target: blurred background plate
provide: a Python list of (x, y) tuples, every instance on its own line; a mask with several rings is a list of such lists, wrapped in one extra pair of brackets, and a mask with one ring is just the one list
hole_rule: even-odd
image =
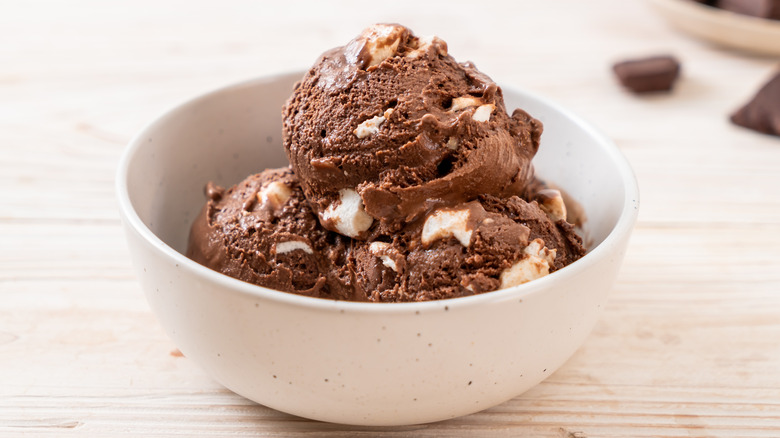
[(675, 27), (689, 34), (704, 40), (726, 47), (763, 55), (775, 55), (780, 56), (780, 20), (771, 20), (742, 15), (700, 4), (690, 0), (649, 0), (658, 12), (662, 15)]

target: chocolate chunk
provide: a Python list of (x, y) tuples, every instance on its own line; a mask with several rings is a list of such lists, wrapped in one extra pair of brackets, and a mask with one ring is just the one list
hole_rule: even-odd
[(753, 99), (733, 114), (731, 116), (731, 121), (736, 124), (762, 133), (780, 136), (780, 71), (768, 82), (760, 89)]
[(623, 86), (635, 93), (640, 93), (662, 91), (670, 91), (679, 74), (680, 68), (679, 62), (673, 56), (657, 56), (646, 58), (619, 62), (612, 67), (614, 71)]
[(736, 13), (755, 17), (780, 20), (780, 0), (717, 0), (716, 7)]

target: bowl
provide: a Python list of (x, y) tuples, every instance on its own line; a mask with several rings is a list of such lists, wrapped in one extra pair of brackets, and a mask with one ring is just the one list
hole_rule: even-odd
[(405, 425), (437, 421), (473, 413), (518, 396), (553, 373), (580, 347), (596, 322), (619, 269), (637, 215), (639, 190), (629, 165), (613, 143), (577, 117), (545, 99), (523, 91), (504, 88), (507, 108), (523, 107), (546, 124), (535, 166), (539, 175), (556, 183), (582, 204), (588, 218), (585, 227), (593, 246), (587, 255), (570, 266), (524, 285), (475, 296), (420, 303), (357, 303), (312, 298), (271, 290), (236, 280), (199, 265), (184, 256), (189, 227), (204, 202), (202, 188), (209, 179), (227, 187), (264, 168), (287, 164), (281, 141), (281, 107), (302, 72), (243, 82), (209, 93), (178, 106), (158, 118), (132, 140), (121, 161), (117, 178), (119, 205), (132, 260), (151, 309), (177, 347), (225, 387), (260, 404), (305, 418), (355, 425)]
[(743, 15), (709, 6), (689, 0), (651, 0), (651, 3), (660, 14), (675, 27), (693, 36), (720, 46), (760, 55), (765, 55), (773, 56), (780, 55), (780, 21)]

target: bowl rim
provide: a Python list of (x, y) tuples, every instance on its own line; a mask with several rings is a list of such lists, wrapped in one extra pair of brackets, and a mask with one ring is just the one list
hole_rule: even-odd
[(580, 271), (586, 270), (610, 254), (610, 250), (629, 237), (638, 216), (639, 200), (639, 189), (635, 175), (628, 161), (613, 141), (592, 125), (577, 115), (546, 98), (520, 88), (501, 85), (503, 89), (537, 102), (564, 116), (592, 137), (618, 168), (625, 190), (622, 210), (616, 224), (599, 245), (591, 250), (583, 257), (565, 268), (533, 281), (512, 287), (470, 296), (431, 301), (391, 303), (359, 302), (309, 297), (267, 288), (230, 277), (199, 264), (179, 252), (165, 242), (147, 227), (135, 210), (130, 197), (128, 182), (130, 166), (138, 152), (144, 145), (143, 139), (148, 137), (148, 132), (188, 107), (226, 92), (257, 85), (303, 77), (303, 71), (264, 76), (232, 83), (184, 100), (168, 108), (141, 129), (129, 142), (121, 156), (116, 173), (115, 186), (120, 215), (127, 232), (133, 232), (177, 266), (226, 289), (257, 299), (316, 310), (386, 314), (431, 311), (443, 309), (452, 310), (467, 306), (521, 299), (546, 291), (555, 283), (574, 276)]

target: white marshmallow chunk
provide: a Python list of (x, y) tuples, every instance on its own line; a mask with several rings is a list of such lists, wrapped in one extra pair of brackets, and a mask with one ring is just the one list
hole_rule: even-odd
[(277, 209), (283, 206), (290, 197), (292, 193), (291, 189), (283, 183), (278, 181), (274, 181), (265, 186), (257, 195), (258, 199), (262, 205), (270, 205), (272, 208)]
[(346, 236), (354, 238), (359, 236), (363, 232), (369, 229), (373, 222), (373, 218), (365, 212), (362, 200), (359, 194), (354, 189), (340, 189), (339, 194), (340, 198), (339, 202), (331, 204), (322, 214), (323, 221), (333, 221), (336, 231)]
[(500, 277), (500, 289), (511, 287), (531, 281), (540, 278), (549, 274), (550, 265), (553, 263), (556, 255), (556, 250), (549, 250), (541, 239), (534, 239), (524, 250), (524, 257), (509, 268), (503, 271)]
[(419, 57), (423, 55), (430, 47), (434, 42), (439, 42), (439, 48), (438, 52), (443, 56), (447, 55), (446, 45), (436, 36), (420, 36), (417, 40), (417, 45), (416, 49), (411, 51), (405, 57), (414, 59)]
[(389, 248), (390, 248), (390, 244), (385, 242), (377, 241), (370, 243), (369, 250), (370, 252), (375, 255), (381, 254)]
[(541, 208), (548, 216), (552, 221), (565, 220), (567, 219), (567, 210), (562, 196), (559, 190), (551, 189), (543, 189), (537, 195), (537, 199)]
[(420, 36), (417, 41), (418, 45), (416, 49), (409, 52), (406, 56), (408, 58), (412, 58), (412, 59), (420, 57), (428, 48), (431, 44), (435, 36)]
[(398, 270), (395, 261), (391, 258), (388, 256), (384, 255), (379, 257), (382, 261), (383, 265), (391, 269), (396, 272), (398, 272)]
[(358, 125), (358, 127), (354, 130), (354, 134), (361, 139), (369, 136), (378, 132), (380, 125), (387, 119), (383, 116), (376, 116), (372, 118), (367, 120)]
[(460, 111), (460, 110), (476, 106), (480, 106), (482, 103), (481, 99), (469, 95), (468, 95), (452, 99), (452, 104), (449, 110), (451, 112)]
[(371, 58), (369, 62), (368, 67), (376, 66), (386, 59), (396, 54), (399, 43), (402, 29), (398, 26), (378, 24), (367, 29), (364, 35), (366, 42), (365, 48), (367, 48)]
[(283, 242), (280, 242), (275, 245), (275, 254), (282, 254), (297, 250), (302, 250), (309, 254), (313, 254), (313, 250), (307, 243), (300, 241), (287, 241)]
[(478, 107), (474, 112), (472, 116), (473, 120), (480, 122), (486, 122), (490, 120), (491, 115), (495, 108), (495, 105), (491, 104), (485, 104)]
[(470, 214), (468, 209), (462, 210), (440, 210), (435, 212), (426, 219), (422, 232), (422, 244), (427, 245), (438, 239), (454, 237), (465, 247), (469, 247), (473, 230), (468, 229), (467, 224)]
[(382, 261), (383, 265), (391, 269), (396, 272), (398, 272), (397, 266), (394, 260), (384, 253), (391, 247), (389, 243), (383, 242), (372, 242), (369, 247), (369, 251), (376, 256)]

